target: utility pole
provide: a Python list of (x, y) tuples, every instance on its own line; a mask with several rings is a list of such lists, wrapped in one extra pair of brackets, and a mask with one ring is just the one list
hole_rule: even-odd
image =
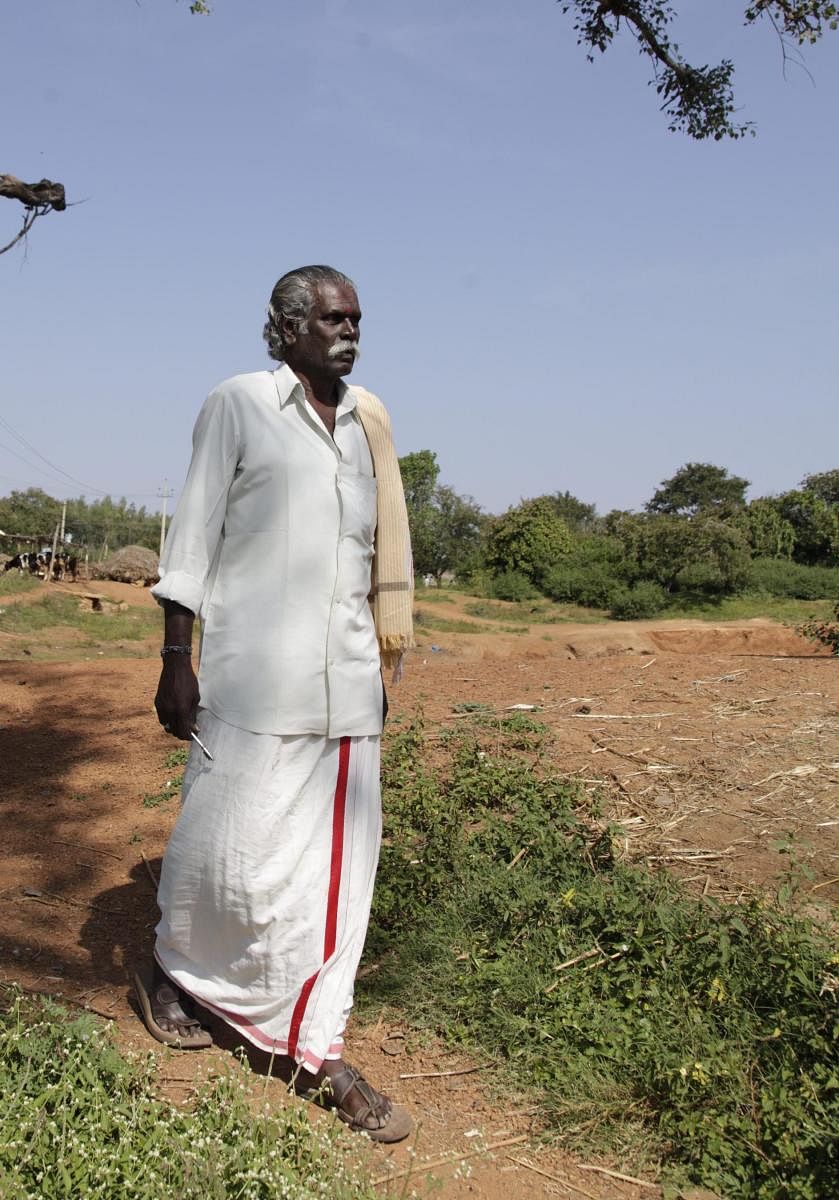
[(63, 548), (65, 540), (66, 514), (67, 503), (66, 500), (62, 503), (62, 511), (60, 529), (59, 540)]
[(157, 493), (162, 499), (160, 546), (159, 553), (162, 558), (166, 532), (166, 523), (167, 501), (173, 494), (173, 490), (167, 487), (168, 480), (164, 479), (162, 489)]

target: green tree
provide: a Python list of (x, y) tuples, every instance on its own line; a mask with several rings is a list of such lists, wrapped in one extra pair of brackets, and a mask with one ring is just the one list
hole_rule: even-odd
[[(157, 551), (159, 545), (160, 519), (158, 515), (147, 513), (144, 507), (137, 508), (123, 497), (116, 501), (108, 496), (90, 503), (82, 497), (66, 501), (66, 533), (71, 536), (74, 545), (95, 551), (106, 544), (112, 550), (131, 544), (142, 545)], [(36, 538), (48, 545), (60, 519), (63, 503), (37, 488), (31, 488), (24, 492), (14, 491), (7, 497), (0, 499), (0, 528), (8, 534)]]
[(791, 523), (784, 518), (777, 502), (769, 498), (760, 498), (751, 502), (742, 513), (735, 518), (735, 522), (745, 535), (749, 543), (753, 556), (757, 558), (775, 558), (790, 559), (795, 543), (795, 530)]
[(438, 479), (440, 470), (435, 453), (429, 450), (423, 450), (407, 454), (398, 460), (409, 514), (418, 513), (431, 502)]
[(826, 503), (839, 506), (839, 470), (834, 470), (808, 475), (800, 482), (800, 490), (807, 492), (811, 492)]
[(550, 498), (544, 496), (522, 502), (491, 522), (487, 535), (485, 558), (487, 566), (498, 574), (516, 572), (538, 587), (550, 572), (572, 550), (573, 538), (565, 522), (557, 515)]
[(781, 515), (793, 528), (795, 536), (793, 557), (796, 561), (809, 564), (835, 565), (839, 560), (839, 505), (829, 503), (812, 491), (791, 490), (774, 499)]
[(647, 512), (656, 514), (694, 516), (700, 512), (730, 515), (744, 507), (748, 480), (728, 474), (727, 469), (704, 463), (690, 462), (681, 467), (670, 479), (664, 480), (649, 502), (645, 506)]
[(597, 530), (600, 522), (595, 505), (583, 502), (566, 490), (561, 493), (557, 492), (547, 497), (552, 504), (557, 514), (574, 533), (592, 533)]
[(24, 491), (12, 491), (9, 496), (0, 499), (0, 528), (8, 534), (41, 539), (45, 544), (51, 539), (61, 514), (61, 502), (52, 498), (41, 489), (32, 487)]
[(672, 593), (681, 591), (720, 594), (738, 590), (747, 583), (751, 555), (745, 533), (731, 523), (706, 515), (690, 518), (686, 516), (624, 513), (610, 513), (605, 522), (609, 533), (620, 539), (624, 547), (624, 571), (629, 582), (653, 581)]
[(481, 509), (470, 496), (459, 496), (452, 488), (437, 483), (440, 469), (434, 451), (422, 450), (401, 457), (399, 461), (408, 512), (415, 571), (421, 575), (431, 574), (439, 582), (445, 572), (461, 573), (473, 567), (480, 545), (483, 516)]
[(481, 510), (471, 497), (458, 495), (452, 488), (442, 485), (436, 488), (431, 502), (420, 516), (418, 545), (414, 547), (414, 565), (418, 574), (432, 574), (438, 583), (447, 571), (459, 577), (475, 569), (479, 556), (483, 515)]

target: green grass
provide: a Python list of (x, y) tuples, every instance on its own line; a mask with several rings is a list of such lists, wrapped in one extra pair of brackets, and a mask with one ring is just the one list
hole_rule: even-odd
[(757, 618), (768, 618), (782, 623), (797, 624), (813, 619), (828, 619), (831, 612), (831, 602), (826, 600), (816, 601), (759, 596), (744, 595), (727, 597), (717, 602), (703, 601), (687, 604), (675, 604), (661, 612), (655, 619), (681, 619), (688, 618), (718, 621), (741, 620)]
[(629, 1171), (657, 1171), (671, 1185), (702, 1185), (723, 1196), (767, 1200), (820, 1200), (839, 1193), (839, 1077), (836, 1002), (838, 956), (816, 928), (786, 907), (754, 899), (735, 906), (692, 896), (672, 877), (616, 860), (612, 830), (600, 827), (576, 784), (560, 778), (547, 766), (545, 730), (532, 718), (516, 713), (506, 733), (527, 750), (514, 751), (485, 711), (476, 709), (472, 730), (456, 730), (436, 742), (434, 769), (419, 726), (392, 730), (383, 766), (385, 834), (367, 954), (378, 966), (359, 983), (359, 999), (369, 1014), (382, 1007), (498, 1065), (498, 1082), (536, 1089), (550, 1127), (566, 1146), (588, 1153), (609, 1153)]
[(471, 634), (500, 632), (496, 627), (456, 618), (449, 619), (440, 617), (435, 613), (428, 613), (418, 608), (414, 613), (414, 622), (419, 632), (467, 633)]
[(415, 590), (415, 598), (420, 599), (424, 603), (438, 604), (443, 603), (451, 604), (455, 603), (455, 599), (447, 590), (430, 587), (419, 586)]
[[(827, 620), (831, 617), (833, 604), (830, 600), (805, 600), (753, 594), (726, 597), (716, 601), (705, 599), (688, 600), (680, 598), (656, 615), (655, 620), (690, 619), (724, 621), (765, 618), (796, 625), (812, 620)], [(608, 611), (551, 602), (547, 600), (529, 600), (517, 602), (503, 602), (481, 598), (468, 601), (464, 606), (465, 614), (487, 621), (520, 622), (524, 624), (589, 623), (603, 622), (609, 619)]]
[(17, 594), (31, 591), (38, 587), (43, 585), (43, 581), (27, 573), (22, 575), (16, 570), (0, 573), (0, 596)]
[(204, 1086), (190, 1109), (179, 1108), (157, 1097), (153, 1056), (127, 1057), (118, 1052), (110, 1035), (87, 1014), (73, 1020), (66, 1011), (48, 1001), (26, 1002), (10, 989), (0, 1007), (0, 1089), (4, 1098), (0, 1111), (0, 1196), (13, 1200), (124, 1200), (308, 1200), (319, 1195), (341, 1200), (371, 1200), (378, 1194), (360, 1160), (360, 1151), (334, 1123), (311, 1124), (305, 1106), (296, 1103), (269, 1110), (242, 1068)]
[(172, 772), (158, 792), (144, 794), (142, 798), (142, 804), (144, 808), (156, 808), (179, 795), (183, 784), (184, 772), (181, 768), (185, 767), (189, 754), (190, 746), (182, 745), (167, 753), (164, 760), (164, 765), (167, 770)]
[(527, 624), (595, 623), (607, 620), (607, 614), (577, 605), (557, 604), (547, 600), (539, 601), (530, 600), (511, 602), (481, 599), (467, 603), (464, 607), (465, 614), (489, 620), (521, 622)]
[(125, 611), (95, 613), (81, 606), (78, 599), (68, 596), (46, 595), (43, 599), (30, 604), (10, 605), (0, 616), (0, 630), (21, 636), (39, 634), (48, 629), (67, 627), (80, 631), (85, 637), (85, 645), (95, 646), (106, 642), (138, 640), (148, 637), (160, 628), (160, 616), (154, 609), (130, 608)]

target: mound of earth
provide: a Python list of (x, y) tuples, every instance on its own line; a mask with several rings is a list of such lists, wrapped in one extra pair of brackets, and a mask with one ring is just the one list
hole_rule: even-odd
[(150, 587), (158, 578), (158, 556), (146, 547), (138, 546), (126, 546), (117, 551), (105, 561), (94, 566), (91, 571), (93, 578), (110, 580), (118, 582), (139, 584)]

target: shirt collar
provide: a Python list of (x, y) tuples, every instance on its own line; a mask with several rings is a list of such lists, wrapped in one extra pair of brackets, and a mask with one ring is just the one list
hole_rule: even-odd
[[(293, 399), (297, 399), (301, 402), (305, 401), (305, 394), (300, 380), (287, 364), (283, 363), (273, 372), (281, 410)], [(353, 390), (345, 384), (343, 380), (339, 380), (338, 385), (340, 398), (336, 411), (336, 417), (351, 412), (356, 408), (357, 398)]]

